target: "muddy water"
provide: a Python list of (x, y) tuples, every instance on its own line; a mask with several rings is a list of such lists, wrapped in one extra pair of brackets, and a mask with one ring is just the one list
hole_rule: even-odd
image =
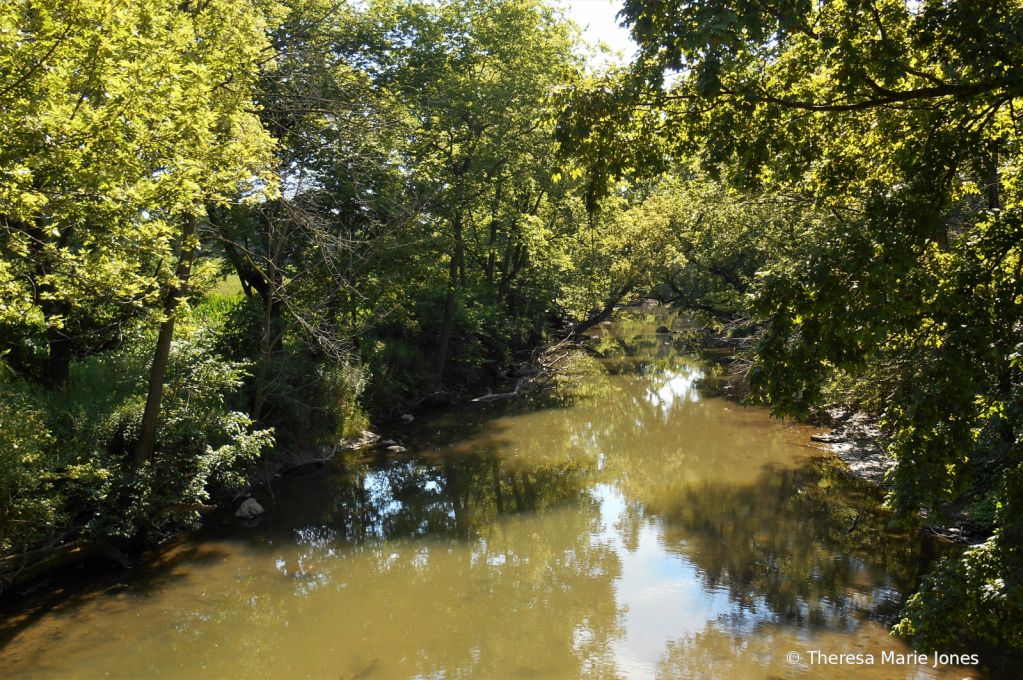
[[(572, 382), (533, 402), (494, 402), (428, 415), (388, 433), (409, 449), (401, 455), (362, 451), (337, 461), (325, 472), (281, 479), (258, 498), (270, 512), (253, 528), (220, 517), (141, 571), (60, 595), (9, 619), (2, 627), (7, 642), (0, 654), (0, 676), (25, 678), (682, 678), (813, 678), (902, 679), (983, 677), (975, 668), (896, 663), (912, 650), (886, 632), (939, 545), (888, 529), (875, 492), (847, 478), (809, 442), (809, 428), (781, 423), (722, 398), (716, 364), (687, 355), (653, 330), (664, 318), (626, 320), (601, 329), (593, 344), (605, 357)], [(820, 665), (810, 653), (872, 655), (874, 665)]]

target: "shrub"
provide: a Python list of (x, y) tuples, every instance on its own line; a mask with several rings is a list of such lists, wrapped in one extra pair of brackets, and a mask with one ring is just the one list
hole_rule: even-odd
[(45, 414), (32, 391), (23, 381), (16, 379), (0, 362), (0, 555), (22, 551), (51, 537), (62, 519), (61, 498), (54, 488), (54, 476), (51, 471), (52, 463), (53, 438), (45, 424)]
[(283, 354), (272, 361), (268, 372), (272, 379), (268, 380), (262, 418), (263, 423), (274, 428), (277, 440), (276, 450), (281, 454), (294, 454), (323, 446), (354, 435), (366, 427), (368, 423), (358, 402), (367, 382), (367, 372), (360, 366), (355, 364), (318, 361), (301, 352)]
[(211, 487), (241, 485), (246, 464), (273, 444), (273, 430), (249, 431), (251, 423), (245, 414), (230, 408), (247, 374), (248, 362), (226, 360), (215, 351), (221, 316), (214, 315), (182, 324), (172, 347), (162, 412), (159, 439), (151, 464), (142, 470), (134, 470), (131, 461), (143, 413), (152, 337), (140, 333), (128, 339), (120, 349), (75, 364), (69, 389), (53, 397), (49, 409), (62, 465), (59, 471), (68, 507), (88, 537), (158, 536), (167, 525), (195, 517), (196, 508), (208, 499)]

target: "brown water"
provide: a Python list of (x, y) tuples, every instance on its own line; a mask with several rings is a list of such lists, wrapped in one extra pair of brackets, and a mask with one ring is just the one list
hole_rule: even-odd
[[(587, 375), (534, 402), (473, 404), (385, 433), (401, 440), (408, 454), (359, 451), (319, 473), (281, 479), (259, 497), (269, 514), (251, 529), (217, 519), (142, 570), (46, 599), (5, 622), (0, 675), (21, 678), (659, 678), (819, 678), (906, 679), (983, 677), (976, 669), (883, 663), (882, 653), (909, 654), (912, 650), (886, 632), (940, 545), (889, 530), (875, 491), (846, 477), (809, 442), (810, 428), (779, 422), (721, 397), (714, 363), (680, 353), (670, 339), (651, 334), (659, 320), (647, 318), (604, 327), (594, 345), (608, 356)], [(809, 652), (873, 655), (874, 666), (813, 664)]]

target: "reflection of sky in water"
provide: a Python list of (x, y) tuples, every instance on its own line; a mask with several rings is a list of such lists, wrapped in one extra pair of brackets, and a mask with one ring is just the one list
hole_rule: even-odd
[(696, 402), (700, 401), (700, 395), (695, 383), (705, 377), (704, 373), (697, 369), (683, 370), (676, 372), (669, 372), (653, 378), (654, 385), (649, 386), (645, 397), (647, 402), (656, 407), (660, 407), (665, 416), (672, 409), (675, 403)]
[(635, 549), (627, 551), (612, 528), (620, 516), (626, 513), (626, 505), (621, 495), (609, 485), (598, 485), (594, 492), (601, 502), (601, 533), (594, 536), (594, 540), (614, 545), (622, 564), (621, 576), (616, 585), (617, 604), (624, 612), (623, 624), (625, 635), (613, 644), (613, 650), (618, 667), (628, 678), (655, 678), (656, 663), (668, 643), (680, 637), (701, 632), (711, 622), (733, 610), (725, 590), (710, 592), (705, 588), (692, 564), (676, 555), (666, 553), (660, 544), (660, 529), (655, 520), (644, 520)]
[[(391, 480), (389, 475), (383, 472), (372, 472), (367, 474), (364, 489), (368, 494), (373, 507), (377, 508), (379, 516), (383, 518), (399, 514), (402, 510), (402, 503), (391, 497)], [(376, 526), (376, 530), (382, 534), (381, 528)]]

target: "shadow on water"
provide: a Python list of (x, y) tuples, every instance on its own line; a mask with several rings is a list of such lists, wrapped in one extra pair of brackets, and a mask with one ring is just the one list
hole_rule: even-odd
[(247, 529), (221, 517), (111, 590), (109, 579), (41, 598), (2, 625), (0, 663), (12, 677), (103, 676), (227, 677), (504, 678), (687, 678), (852, 677), (860, 678), (981, 677), (975, 669), (862, 668), (837, 670), (787, 664), (785, 652), (818, 648), (837, 653), (910, 651), (886, 631), (934, 557), (948, 549), (914, 532), (892, 533), (877, 490), (846, 477), (833, 460), (808, 447), (810, 429), (782, 424), (720, 397), (720, 369), (711, 361), (681, 354), (672, 338), (650, 332), (663, 317), (625, 319), (595, 332), (592, 347), (600, 358), (576, 379), (533, 401), (475, 404), (423, 417), (395, 433), (407, 452), (353, 451), (319, 473), (279, 479), (261, 500), (270, 510), (260, 525)]

